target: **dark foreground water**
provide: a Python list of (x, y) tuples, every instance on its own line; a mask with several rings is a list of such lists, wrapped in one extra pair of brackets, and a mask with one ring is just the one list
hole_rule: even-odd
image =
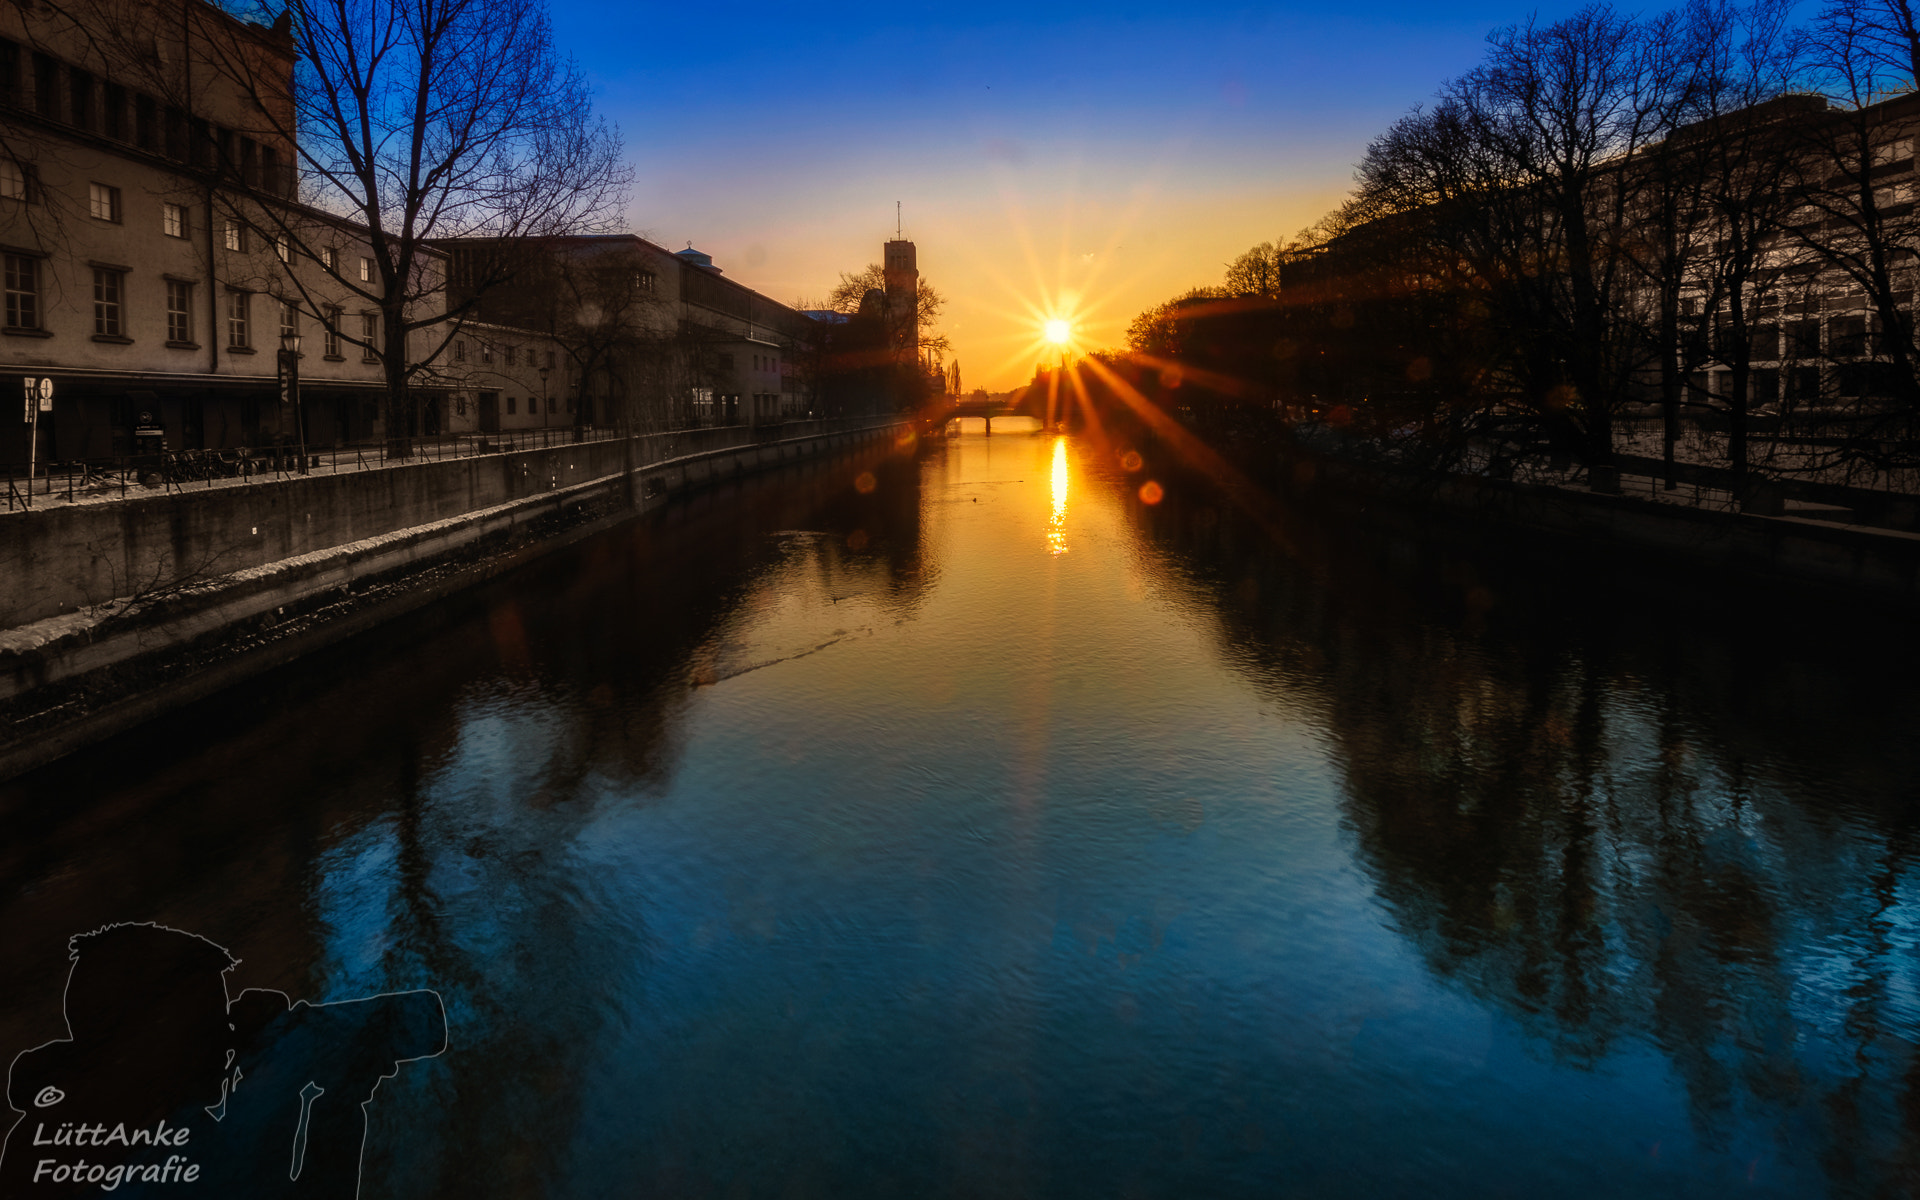
[(0, 1056), (60, 1035), (66, 937), (113, 920), (152, 920), (207, 935), (242, 958), (229, 987), (274, 987), (318, 1002), (428, 986), (445, 996), (452, 1047), (381, 1085), (367, 1142), (365, 1196), (1901, 1196), (1920, 1184), (1920, 981), (1916, 976), (1916, 704), (1908, 635), (1831, 606), (1658, 581), (1612, 590), (1586, 569), (1508, 547), (1439, 555), (1296, 511), (1245, 512), (1172, 477), (1153, 506), (1109, 448), (1032, 436), (962, 437), (924, 457), (823, 465), (710, 498), (543, 561), (527, 573), (0, 791)]

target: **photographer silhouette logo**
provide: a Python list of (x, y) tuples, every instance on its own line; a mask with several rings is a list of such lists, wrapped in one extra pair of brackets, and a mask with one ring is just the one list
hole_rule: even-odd
[(447, 1047), (442, 998), (433, 990), (399, 992), (321, 1005), (292, 1001), (282, 992), (251, 988), (229, 999), (225, 975), (239, 962), (224, 948), (194, 934), (152, 923), (123, 923), (72, 937), (64, 1009), (70, 1036), (18, 1054), (9, 1072), (7, 1101), (18, 1114), (0, 1154), (0, 1198), (92, 1195), (357, 1198), (367, 1110), (379, 1085), (403, 1064), (440, 1055)]

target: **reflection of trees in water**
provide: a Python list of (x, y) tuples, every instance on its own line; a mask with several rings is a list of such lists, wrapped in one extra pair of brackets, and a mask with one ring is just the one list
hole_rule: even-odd
[(1247, 521), (1196, 506), (1141, 515), (1150, 535), (1209, 593), (1233, 655), (1265, 689), (1301, 701), (1324, 726), (1346, 781), (1346, 819), (1358, 856), (1398, 926), (1436, 972), (1507, 1014), (1567, 1062), (1589, 1064), (1636, 1041), (1656, 1045), (1684, 1085), (1699, 1136), (1725, 1147), (1740, 1128), (1815, 1147), (1833, 1182), (1851, 1192), (1888, 1193), (1920, 1183), (1920, 1001), (1913, 984), (1914, 811), (1920, 760), (1911, 731), (1920, 712), (1897, 664), (1912, 635), (1863, 625), (1858, 614), (1799, 605), (1732, 617), (1754, 603), (1687, 610), (1692, 597), (1677, 589), (1658, 607), (1619, 593), (1576, 599), (1554, 588), (1551, 564), (1527, 563), (1531, 576), (1430, 556), (1358, 531), (1331, 533), (1290, 560)]
[[(334, 873), (352, 877), (345, 906), (364, 910), (387, 948), (379, 973), (417, 969), (445, 991), (461, 1057), (486, 1064), (489, 1087), (458, 1087), (452, 1075), (439, 1075), (423, 1105), (442, 1115), (419, 1121), (448, 1142), (432, 1149), (399, 1143), (369, 1155), (408, 1194), (436, 1194), (484, 1163), (486, 1194), (541, 1192), (567, 1171), (577, 1131), (595, 1115), (580, 1110), (607, 1044), (621, 1036), (621, 1014), (652, 953), (643, 879), (592, 866), (592, 828), (662, 788), (676, 768), (690, 711), (689, 660), (731, 619), (760, 576), (783, 560), (772, 530), (817, 524), (852, 479), (854, 460), (839, 460), (798, 479), (791, 474), (712, 494), (594, 541), (481, 596), (482, 619), (470, 622), (459, 657), (485, 664), (454, 709), (399, 762), (374, 767), (368, 786), (399, 791)], [(392, 867), (356, 872), (353, 862), (371, 859)]]
[[(655, 790), (675, 769), (690, 710), (687, 661), (781, 551), (768, 532), (821, 524), (867, 462), (829, 460), (711, 492), (533, 563), (530, 568), (144, 728), (0, 791), (0, 941), (22, 982), (0, 1002), (0, 1029), (17, 1049), (56, 1036), (67, 936), (133, 915), (204, 934), (243, 958), (233, 986), (269, 986), (303, 998), (335, 999), (398, 987), (437, 987), (446, 998), (455, 1052), (384, 1083), (368, 1148), (367, 1178), (393, 1180), (393, 1195), (543, 1193), (562, 1168), (582, 1119), (576, 1098), (614, 1009), (593, 997), (645, 970), (649, 933), (643, 881), (611, 895), (576, 859), (593, 822)], [(891, 548), (906, 519), (888, 509), (885, 535), (865, 556), (910, 581), (913, 553)], [(463, 1082), (458, 1063), (489, 1065)]]

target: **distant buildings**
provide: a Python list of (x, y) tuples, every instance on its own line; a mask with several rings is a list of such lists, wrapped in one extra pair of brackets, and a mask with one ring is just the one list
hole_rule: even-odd
[[(335, 444), (414, 436), (596, 424), (652, 429), (691, 424), (759, 424), (824, 412), (825, 324), (733, 281), (691, 245), (677, 254), (631, 234), (512, 243), (451, 240), (424, 253), (426, 316), (458, 314), (409, 335), (406, 361), (416, 365), (405, 430), (387, 430), (379, 285), (364, 227), (299, 202), (295, 148), (274, 132), (289, 123), (267, 117), (280, 98), (251, 96), (218, 69), (240, 56), (291, 86), (295, 50), (287, 27), (243, 23), (202, 0), (155, 0), (130, 10), (152, 19), (148, 29), (103, 31), (111, 22), (82, 8), (0, 5), (0, 264), (4, 269), (4, 315), (0, 322), (0, 389), (16, 400), (0, 412), (0, 463), (23, 464), (29, 455), (21, 380), (52, 378), (56, 399), (39, 424), (39, 463), (168, 450)], [(887, 244), (889, 292), (917, 280), (912, 243)], [(299, 407), (279, 383), (283, 348), (298, 353)]]
[(804, 416), (814, 411), (815, 387), (805, 368), (806, 351), (816, 333), (815, 319), (726, 278), (709, 256), (691, 247), (673, 253), (635, 234), (568, 237), (506, 243), (477, 238), (442, 243), (452, 262), (451, 305), (470, 306), (480, 321), (542, 333), (555, 346), (562, 371), (555, 383), (582, 420), (612, 422), (623, 412), (639, 428), (664, 428), (694, 424), (758, 424)]

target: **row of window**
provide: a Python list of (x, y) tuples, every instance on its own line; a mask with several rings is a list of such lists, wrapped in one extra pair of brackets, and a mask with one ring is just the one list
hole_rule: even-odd
[[(556, 396), (549, 396), (546, 400), (546, 413), (555, 415), (561, 411), (562, 399)], [(509, 395), (504, 398), (506, 415), (518, 415), (518, 401), (516, 397)], [(464, 395), (457, 395), (455, 401), (456, 415), (463, 416), (467, 414), (468, 401)], [(537, 414), (540, 410), (539, 398), (527, 397), (527, 414)], [(574, 410), (574, 400), (570, 396), (564, 399), (564, 411), (570, 415)], [(492, 393), (482, 393), (482, 397), (495, 395)]]
[[(0, 159), (0, 199), (32, 201), (34, 184), (31, 170), (12, 159)], [(89, 185), (89, 211), (92, 218), (112, 223), (124, 223), (121, 188), (92, 181)], [(169, 202), (161, 202), (161, 230), (166, 236), (183, 239), (190, 237), (190, 218), (185, 205)], [(228, 217), (224, 223), (223, 237), (226, 250), (244, 253), (251, 248), (251, 231), (247, 223)], [(291, 244), (285, 232), (271, 235), (276, 256), (283, 263), (291, 263)], [(321, 249), (319, 260), (330, 272), (339, 273), (340, 253), (335, 247)], [(372, 282), (375, 275), (372, 258), (361, 256), (358, 261), (358, 277), (361, 282)]]
[(283, 160), (278, 149), (156, 101), (153, 97), (128, 89), (42, 53), (28, 53), (16, 42), (0, 37), (0, 104), (26, 107), (43, 117), (203, 168), (217, 167), (247, 185), (285, 196), (295, 194), (292, 162)]
[[(479, 361), (483, 364), (494, 364), (496, 348), (491, 342), (479, 341)], [(452, 349), (453, 361), (460, 363), (468, 362), (468, 349), (464, 339), (455, 339)], [(519, 366), (519, 348), (514, 345), (505, 345), (499, 348), (504, 351), (505, 366)], [(544, 368), (551, 369), (556, 365), (556, 353), (550, 349), (545, 351)], [(529, 349), (526, 356), (527, 365), (538, 365), (537, 351)]]
[[(1784, 368), (1754, 368), (1749, 375), (1750, 402), (1756, 406), (1774, 405), (1782, 401), (1815, 402), (1836, 397), (1887, 396), (1897, 395), (1898, 371), (1894, 364), (1879, 362), (1856, 362), (1841, 364), (1829, 369), (1816, 366)], [(1693, 373), (1690, 382), (1696, 391), (1722, 399), (1730, 398), (1732, 391), (1732, 372), (1725, 370)]]
[(1825, 355), (1834, 358), (1854, 358), (1891, 353), (1884, 330), (1864, 313), (1831, 317), (1824, 321), (1816, 317), (1790, 321), (1778, 325), (1770, 323), (1752, 326), (1749, 331), (1749, 360), (1758, 362), (1817, 358), (1823, 354), (1823, 329)]
[[(752, 357), (754, 371), (777, 371), (780, 366), (780, 359), (776, 356), (755, 354)], [(735, 358), (732, 353), (721, 353), (716, 356), (719, 369), (729, 371), (734, 370)]]
[[(4, 328), (15, 333), (44, 333), (44, 310), (40, 260), (32, 255), (7, 253), (4, 257)], [(127, 271), (119, 268), (96, 266), (91, 268), (94, 337), (121, 340), (127, 338)], [(164, 279), (168, 345), (194, 349), (194, 281)], [(226, 346), (231, 350), (253, 350), (253, 292), (230, 288), (226, 294)], [(342, 358), (344, 314), (342, 308), (333, 305), (323, 312), (324, 354), (329, 358)], [(358, 313), (362, 361), (377, 361), (375, 348), (379, 343), (379, 313)], [(279, 337), (300, 336), (301, 318), (295, 304), (269, 296), (277, 310)]]

